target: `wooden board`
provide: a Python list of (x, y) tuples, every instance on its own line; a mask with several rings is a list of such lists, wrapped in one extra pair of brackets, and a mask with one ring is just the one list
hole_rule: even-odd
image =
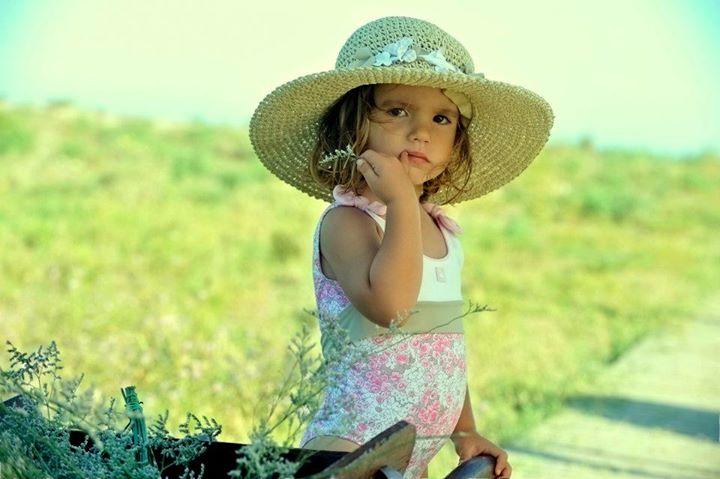
[[(415, 443), (416, 433), (416, 426), (402, 420), (379, 434), (354, 451), (349, 453), (323, 471), (323, 474), (331, 473), (333, 478), (342, 479), (371, 479), (383, 466), (403, 474), (409, 463)], [(386, 475), (381, 473), (381, 477)]]

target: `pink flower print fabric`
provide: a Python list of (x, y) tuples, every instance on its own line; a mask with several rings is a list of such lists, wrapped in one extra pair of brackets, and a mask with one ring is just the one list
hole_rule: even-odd
[(378, 336), (361, 340), (353, 346), (367, 356), (367, 361), (350, 365), (339, 383), (329, 385), (323, 403), (303, 435), (300, 447), (314, 437), (321, 435), (336, 436), (361, 445), (402, 419), (416, 426), (416, 442), (404, 478), (418, 478), (444, 445), (458, 421), (465, 397), (466, 374), (464, 334), (411, 334)]
[[(464, 401), (467, 384), (465, 339), (463, 333), (428, 333), (418, 334), (402, 334), (373, 336), (355, 341), (351, 347), (365, 359), (355, 362), (345, 361), (332, 366), (338, 368), (337, 381), (330, 383), (325, 391), (322, 405), (307, 427), (300, 442), (300, 448), (316, 436), (334, 436), (351, 441), (359, 446), (403, 419), (415, 426), (417, 438), (408, 467), (402, 477), (409, 479), (418, 478), (448, 440), (458, 421)], [(321, 331), (327, 331), (337, 316), (350, 302), (338, 283), (323, 274), (320, 263), (319, 236), (321, 218), (313, 238), (313, 276)], [(353, 197), (345, 197), (347, 202), (361, 208), (370, 204), (355, 203)], [(346, 203), (339, 202), (330, 206), (322, 216), (333, 207)]]

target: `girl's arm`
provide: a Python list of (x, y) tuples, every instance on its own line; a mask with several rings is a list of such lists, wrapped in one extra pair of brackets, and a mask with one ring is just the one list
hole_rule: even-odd
[[(469, 389), (466, 385), (466, 394), (463, 407), (457, 424), (453, 432), (454, 433), (461, 432), (459, 431), (474, 432), (476, 429), (473, 414), (471, 406), (469, 393)], [(454, 435), (453, 440), (454, 441), (457, 439)]]
[(482, 476), (502, 479), (506, 479), (510, 477), (512, 469), (507, 460), (508, 456), (506, 451), (479, 434), (475, 429), (475, 425), (471, 408), (469, 394), (469, 390), (466, 386), (466, 393), (465, 400), (459, 420), (453, 433), (466, 432), (467, 436), (453, 436), (453, 442), (461, 463), (474, 457), (482, 455), (489, 455), (495, 457), (494, 472), (493, 476)]
[(369, 280), (372, 295), (382, 307), (385, 316), (381, 324), (386, 326), (400, 312), (416, 306), (422, 280), (423, 258), (419, 206), (416, 199), (412, 201), (400, 201), (388, 203), (386, 213), (386, 226), (381, 245), (370, 267)]
[(386, 231), (382, 237), (377, 233), (375, 221), (359, 209), (351, 206), (343, 206), (331, 209), (323, 220), (320, 232), (321, 254), (327, 259), (338, 282), (347, 296), (358, 311), (371, 321), (383, 327), (389, 327), (391, 320), (398, 316), (398, 310), (409, 309), (416, 305), (421, 283), (423, 265), (420, 220), (420, 208), (417, 198), (388, 203), (386, 213)]

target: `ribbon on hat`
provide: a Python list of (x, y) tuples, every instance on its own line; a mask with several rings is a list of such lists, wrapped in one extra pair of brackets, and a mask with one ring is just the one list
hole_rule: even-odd
[[(336, 185), (333, 190), (333, 196), (338, 204), (352, 206), (365, 210), (369, 210), (379, 215), (385, 215), (387, 210), (387, 206), (379, 201), (370, 202), (369, 199), (361, 195), (357, 195), (351, 190), (344, 190), (343, 185)], [(421, 204), (424, 209), (442, 226), (456, 236), (463, 233), (463, 229), (454, 220), (447, 216), (441, 207), (434, 203), (426, 202)]]
[(471, 119), (473, 115), (472, 105), (467, 96), (463, 93), (455, 90), (445, 89), (440, 89), (458, 108), (461, 115), (469, 119)]

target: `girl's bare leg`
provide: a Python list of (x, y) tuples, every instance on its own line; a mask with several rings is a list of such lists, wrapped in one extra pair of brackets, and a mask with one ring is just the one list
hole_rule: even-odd
[(306, 449), (323, 450), (341, 452), (354, 452), (359, 446), (353, 442), (334, 436), (317, 436), (309, 441), (303, 448)]

